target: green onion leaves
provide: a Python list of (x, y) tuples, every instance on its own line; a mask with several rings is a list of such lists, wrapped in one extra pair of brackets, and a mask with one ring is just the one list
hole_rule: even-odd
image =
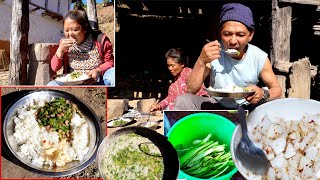
[(47, 102), (46, 102), (44, 106), (37, 109), (35, 113), (37, 121), (38, 121), (39, 125), (44, 127), (48, 130), (54, 131), (58, 132), (60, 138), (66, 137), (71, 138), (70, 136), (70, 132), (71, 128), (69, 122), (71, 122), (71, 117), (72, 119), (73, 112), (77, 112), (78, 110), (76, 105), (71, 103), (67, 100), (64, 98), (56, 98), (51, 101)]
[(210, 142), (211, 134), (207, 134), (209, 135), (202, 140), (194, 140), (190, 146), (180, 144), (174, 147), (177, 150), (180, 162), (180, 167), (182, 171), (194, 177), (203, 178), (213, 178), (221, 176), (228, 173), (234, 168), (234, 164), (232, 160), (231, 153), (229, 152), (225, 152), (226, 144), (221, 145), (217, 142), (211, 141)]

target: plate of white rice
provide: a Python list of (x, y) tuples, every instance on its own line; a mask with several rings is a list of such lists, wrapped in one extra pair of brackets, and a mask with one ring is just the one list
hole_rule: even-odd
[[(95, 158), (98, 147), (102, 139), (101, 126), (95, 114), (89, 107), (74, 96), (64, 92), (49, 90), (42, 90), (38, 91), (32, 91), (18, 100), (13, 105), (6, 109), (3, 115), (4, 119), (3, 130), (4, 139), (6, 144), (5, 149), (8, 154), (13, 158), (18, 161), (21, 166), (28, 170), (44, 175), (55, 177), (70, 175), (78, 172), (87, 167)], [(70, 108), (63, 112), (61, 117), (59, 113), (60, 107), (64, 108), (67, 104)], [(49, 112), (49, 109), (53, 107), (58, 107)], [(66, 116), (71, 120), (65, 120)], [(61, 102), (66, 102), (62, 106)], [(61, 124), (57, 124), (61, 120)]]
[(82, 84), (87, 80), (91, 78), (86, 74), (81, 72), (76, 71), (78, 72), (72, 72), (72, 73), (56, 75), (51, 78), (59, 84), (66, 85), (80, 85)]
[(218, 88), (208, 87), (206, 90), (210, 96), (214, 98), (216, 100), (223, 106), (227, 108), (234, 108), (238, 107), (239, 104), (248, 104), (250, 103), (245, 101), (247, 100), (244, 98), (248, 96), (253, 93), (255, 92), (251, 90), (246, 88), (247, 87), (233, 86), (227, 86), (229, 87), (222, 88)]
[(233, 86), (228, 86), (230, 87), (222, 88), (217, 88), (209, 87), (206, 89), (209, 95), (213, 97), (221, 97), (238, 98), (243, 98), (254, 92), (251, 90), (245, 88), (247, 87)]

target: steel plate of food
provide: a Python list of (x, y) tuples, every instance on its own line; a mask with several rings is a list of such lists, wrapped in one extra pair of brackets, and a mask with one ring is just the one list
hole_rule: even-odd
[(112, 119), (107, 122), (107, 126), (108, 128), (121, 127), (131, 124), (134, 120), (134, 118), (132, 117), (127, 117), (129, 118), (120, 117), (122, 118), (118, 118)]
[(2, 130), (6, 146), (5, 150), (13, 159), (17, 160), (22, 167), (28, 170), (44, 175), (56, 177), (74, 174), (87, 167), (95, 158), (98, 147), (102, 140), (101, 126), (94, 112), (85, 104), (74, 96), (65, 92), (50, 90), (40, 90), (38, 91), (32, 91), (21, 98), (6, 109), (3, 115), (4, 119), (3, 129)]
[(215, 97), (221, 97), (238, 98), (243, 98), (247, 96), (252, 93), (254, 92), (250, 90), (249, 90), (244, 87), (234, 86), (230, 86), (232, 87), (224, 88), (219, 88), (215, 89), (211, 87), (209, 87), (205, 90), (207, 90), (209, 95)]
[(250, 94), (254, 93), (253, 91), (246, 88), (247, 87), (233, 86), (229, 86), (231, 87), (223, 88), (215, 88), (209, 87), (206, 89), (209, 95), (215, 99), (223, 106), (229, 108), (234, 108), (238, 107), (239, 104), (248, 104), (250, 103), (246, 101), (245, 97), (249, 96)]

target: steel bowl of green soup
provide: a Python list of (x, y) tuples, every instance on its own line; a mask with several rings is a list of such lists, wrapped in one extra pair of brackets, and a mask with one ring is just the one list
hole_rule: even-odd
[(104, 180), (114, 179), (123, 180), (129, 179), (142, 180), (148, 180), (177, 179), (179, 170), (179, 163), (178, 156), (176, 151), (166, 137), (154, 131), (147, 128), (134, 126), (135, 127), (130, 127), (122, 128), (108, 135), (102, 142), (98, 150), (97, 158), (98, 166), (100, 174)]

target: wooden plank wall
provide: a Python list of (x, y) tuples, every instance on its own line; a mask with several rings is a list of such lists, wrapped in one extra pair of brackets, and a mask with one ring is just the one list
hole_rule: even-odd
[(310, 98), (310, 94), (311, 94), (310, 90), (311, 84), (311, 75), (310, 71), (311, 65), (308, 58), (304, 58), (303, 59), (299, 59), (299, 60), (294, 62), (292, 68), (290, 76), (289, 74), (290, 83), (291, 87), (288, 90), (288, 97), (301, 98)]
[(291, 98), (310, 98), (311, 90), (311, 65), (308, 57), (296, 60), (290, 58), (290, 38), (292, 29), (291, 25), (292, 11), (292, 7), (288, 4), (284, 4), (278, 5), (282, 2), (299, 3), (303, 4), (320, 5), (320, 0), (272, 0), (272, 38), (271, 53), (270, 58), (273, 65), (277, 72), (277, 78), (282, 89), (282, 98), (290, 97)]
[(279, 0), (279, 2), (283, 2), (294, 3), (304, 4), (311, 5), (315, 5), (320, 6), (320, 1), (318, 0)]

